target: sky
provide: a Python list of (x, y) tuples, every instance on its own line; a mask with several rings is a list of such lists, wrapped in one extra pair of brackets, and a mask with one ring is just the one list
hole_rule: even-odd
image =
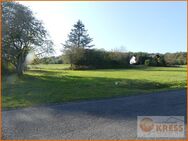
[(186, 2), (92, 2), (94, 1), (87, 2), (49, 1), (23, 1), (18, 3), (20, 3), (25, 5), (29, 7), (37, 18), (42, 21), (49, 33), (53, 42), (54, 42), (55, 55), (61, 55), (62, 44), (69, 38), (67, 36), (70, 32), (74, 24), (80, 19), (84, 24), (90, 36), (93, 40), (94, 48), (109, 50), (118, 50), (136, 52), (162, 53), (171, 52), (187, 51), (186, 46)]

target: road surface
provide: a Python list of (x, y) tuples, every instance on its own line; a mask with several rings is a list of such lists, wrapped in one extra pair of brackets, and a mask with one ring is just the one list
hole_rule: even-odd
[(178, 90), (176, 91), (172, 91), (149, 94), (137, 96), (131, 96), (127, 97), (115, 98), (103, 100), (96, 100), (80, 102), (74, 102), (62, 104), (61, 105), (43, 106), (34, 107), (21, 109), (5, 111), (2, 112), (3, 123), (3, 139), (83, 139), (87, 140), (100, 139), (111, 139), (115, 140), (122, 139), (137, 139), (137, 116), (186, 116), (186, 90)]

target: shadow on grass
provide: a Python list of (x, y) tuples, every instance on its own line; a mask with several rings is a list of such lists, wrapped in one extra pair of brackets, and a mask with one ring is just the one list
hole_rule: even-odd
[[(175, 67), (154, 67), (140, 66), (133, 66), (128, 68), (122, 69), (97, 69), (98, 71), (103, 72), (118, 71), (127, 71), (132, 70), (141, 71), (145, 71), (150, 72), (151, 70), (151, 72), (155, 71), (166, 72), (185, 72), (185, 73), (187, 72), (186, 68), (177, 67), (175, 70)], [(89, 70), (92, 71), (97, 71), (95, 70)]]
[[(186, 67), (178, 66), (171, 66), (155, 67), (151, 66), (137, 65), (128, 65), (130, 66), (126, 66), (125, 68), (116, 68), (112, 69), (114, 68), (109, 69), (111, 68), (101, 69), (85, 69), (85, 70), (83, 69), (82, 71), (106, 71), (104, 72), (109, 71), (113, 71), (111, 70), (119, 71), (126, 70), (124, 71), (129, 70), (133, 70), (137, 69), (135, 70), (148, 71), (160, 71), (169, 72), (167, 71), (172, 72), (184, 72), (188, 71), (186, 69)], [(65, 70), (63, 71), (69, 70), (73, 70), (71, 69), (69, 67), (61, 68), (48, 68), (48, 71), (43, 70), (46, 68), (38, 68), (36, 67), (35, 69), (35, 67), (32, 69), (28, 71), (33, 71), (45, 73), (45, 72), (49, 73), (48, 72), (52, 73), (52, 71), (57, 70), (63, 70), (61, 71)], [(75, 71), (80, 71), (79, 68), (78, 70), (74, 70)]]
[[(48, 71), (47, 71), (43, 69), (39, 70), (41, 69), (31, 69), (33, 70), (28, 70), (28, 72), (37, 73), (39, 73), (45, 75), (55, 75), (59, 73), (64, 74), (68, 73), (65, 71), (64, 71), (58, 72), (60, 71), (54, 72), (53, 68), (51, 72), (48, 68)], [(54, 70), (58, 70), (60, 69), (56, 69)], [(62, 70), (62, 69), (61, 68), (61, 70)]]
[(6, 87), (4, 87), (2, 92), (3, 96), (3, 107), (9, 108), (24, 107), (35, 105), (47, 104), (52, 103), (60, 103), (64, 102), (82, 100), (93, 99), (97, 99), (121, 96), (126, 96), (136, 94), (140, 94), (150, 92), (157, 90), (168, 89), (175, 85), (171, 84), (158, 83), (151, 81), (146, 80), (128, 79), (102, 78), (104, 77), (84, 77), (74, 76), (62, 75), (58, 76), (56, 72), (53, 72), (41, 70), (34, 70), (34, 71), (45, 75), (34, 76), (27, 74), (22, 77), (17, 83), (11, 84)]
[(131, 66), (130, 65), (130, 69), (138, 69), (150, 71), (175, 71), (186, 72), (186, 67), (176, 66), (165, 66), (161, 67), (159, 66), (157, 67), (151, 66), (137, 65), (133, 66), (135, 65)]
[(177, 70), (169, 69), (174, 67), (172, 67), (168, 68), (170, 67), (165, 67), (168, 69), (155, 69), (157, 68), (153, 69), (152, 69), (148, 67), (145, 68), (142, 68), (142, 70), (147, 71), (158, 71), (171, 72), (185, 72), (186, 74), (187, 70), (185, 69), (186, 70), (176, 69)]

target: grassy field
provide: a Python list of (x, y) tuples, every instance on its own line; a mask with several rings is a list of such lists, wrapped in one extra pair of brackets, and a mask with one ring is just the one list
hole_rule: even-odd
[(144, 94), (150, 92), (166, 90), (180, 89), (186, 87), (186, 66), (176, 67), (135, 67), (127, 69), (123, 69), (91, 70), (79, 71), (67, 70), (68, 65), (37, 65), (33, 66), (30, 66), (30, 70), (26, 72), (22, 78), (17, 78), (17, 75), (11, 75), (7, 77), (3, 77), (3, 84), (2, 89), (3, 93), (2, 102), (3, 108), (12, 108), (25, 107), (44, 104), (59, 103), (71, 101), (91, 99), (97, 99), (113, 97), (118, 96), (124, 96), (140, 94)]

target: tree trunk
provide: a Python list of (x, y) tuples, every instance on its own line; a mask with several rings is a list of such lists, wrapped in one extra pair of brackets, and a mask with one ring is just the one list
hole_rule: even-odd
[(17, 65), (16, 68), (17, 74), (18, 76), (22, 76), (23, 75), (24, 67), (24, 60), (25, 60), (22, 55), (20, 55), (17, 61)]
[(16, 69), (17, 73), (18, 76), (22, 76), (23, 74), (23, 70), (21, 66), (22, 65), (18, 65)]
[(71, 70), (73, 66), (73, 65), (71, 62)]

